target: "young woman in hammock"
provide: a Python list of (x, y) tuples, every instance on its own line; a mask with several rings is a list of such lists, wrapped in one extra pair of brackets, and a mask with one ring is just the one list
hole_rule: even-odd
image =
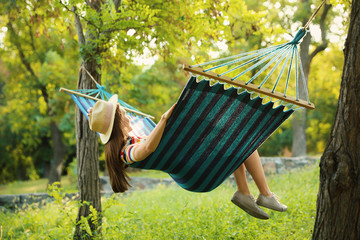
[[(167, 112), (163, 114), (159, 122), (148, 137), (140, 138), (129, 136), (129, 132), (132, 130), (129, 117), (126, 115), (126, 111), (119, 105), (117, 95), (114, 95), (108, 102), (104, 101), (98, 101), (94, 106), (88, 110), (89, 124), (91, 129), (100, 133), (100, 138), (105, 146), (105, 157), (111, 185), (115, 192), (125, 192), (130, 187), (129, 178), (124, 169), (129, 165), (134, 162), (143, 160), (155, 151), (160, 142), (167, 121), (171, 115), (175, 105), (172, 106)], [(287, 210), (287, 207), (278, 201), (268, 187), (258, 153), (256, 150), (234, 173), (235, 178), (238, 190), (235, 193), (231, 201), (250, 215), (262, 219), (268, 219), (269, 215), (260, 208), (259, 205), (270, 209), (283, 212)], [(254, 198), (250, 193), (246, 178), (245, 167), (253, 178), (260, 192), (256, 202)]]

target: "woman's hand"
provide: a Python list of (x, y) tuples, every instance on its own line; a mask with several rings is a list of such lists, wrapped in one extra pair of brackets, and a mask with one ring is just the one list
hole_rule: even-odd
[(90, 116), (92, 112), (92, 108), (91, 106), (88, 110), (87, 116)]
[(170, 117), (176, 105), (176, 102), (168, 111), (163, 114), (161, 118), (165, 120), (168, 120)]

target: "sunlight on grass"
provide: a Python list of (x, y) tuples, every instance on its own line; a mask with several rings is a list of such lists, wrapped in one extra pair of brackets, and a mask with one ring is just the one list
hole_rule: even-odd
[[(318, 181), (319, 171), (318, 166), (311, 166), (304, 169), (280, 175), (275, 175), (268, 177), (268, 182), (272, 191), (281, 197), (281, 201), (288, 206), (288, 211), (284, 213), (263, 209), (270, 215), (270, 219), (265, 221), (254, 218), (250, 216), (230, 202), (231, 197), (235, 190), (235, 185), (227, 181), (212, 192), (206, 193), (194, 193), (186, 191), (175, 185), (171, 187), (159, 186), (155, 189), (151, 190), (136, 191), (128, 194), (117, 194), (110, 198), (102, 200), (103, 215), (102, 224), (102, 235), (100, 239), (242, 239), (310, 239), (312, 232), (316, 210), (316, 197), (318, 189)], [(26, 211), (6, 212), (0, 211), (0, 224), (4, 230), (4, 239), (65, 239), (72, 239), (77, 211), (77, 202), (74, 201), (60, 204), (52, 203), (40, 208), (34, 206)], [(250, 181), (250, 190), (256, 196), (258, 191), (254, 183)]]
[[(4, 185), (0, 185), (0, 194), (14, 194), (35, 193), (39, 193), (46, 192), (48, 181), (48, 179), (37, 179), (39, 180), (27, 181), (19, 181), (11, 183)], [(168, 174), (160, 171), (150, 170), (144, 170), (140, 171), (129, 172), (129, 176), (132, 177), (156, 178), (160, 179), (169, 178)], [(63, 176), (61, 180), (62, 186), (66, 192), (77, 192), (77, 184), (74, 182), (75, 180), (68, 176)]]
[[(35, 193), (41, 193), (46, 192), (48, 181), (48, 179), (37, 179), (39, 180), (27, 181), (18, 181), (4, 185), (0, 185), (0, 194), (14, 194)], [(64, 188), (64, 191), (71, 192), (76, 192), (77, 190), (76, 184), (71, 181), (70, 177), (66, 176), (64, 176), (61, 183), (63, 188)]]

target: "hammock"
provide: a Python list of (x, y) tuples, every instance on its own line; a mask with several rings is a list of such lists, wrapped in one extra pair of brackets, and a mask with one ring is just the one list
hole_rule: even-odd
[[(258, 50), (244, 53), (204, 63), (191, 66), (185, 65), (184, 70), (212, 79), (245, 89), (251, 92), (255, 92), (287, 102), (304, 108), (313, 109), (315, 108), (314, 104), (310, 102), (300, 57), (298, 49), (298, 45), (303, 37), (306, 35), (306, 31), (302, 28), (297, 33), (293, 40), (287, 43)], [(288, 96), (288, 89), (291, 84), (291, 79), (295, 87), (296, 97)], [(263, 87), (272, 76), (275, 82), (271, 84), (273, 89), (268, 89)], [(280, 84), (281, 80), (285, 80), (284, 91), (279, 93), (276, 89)], [(261, 77), (263, 77), (262, 81), (257, 85), (253, 82)], [(200, 67), (210, 66), (206, 69), (199, 68)], [(216, 73), (215, 70), (219, 70), (226, 69)], [(302, 84), (302, 89), (300, 89), (300, 80)], [(300, 92), (303, 92), (303, 96), (300, 97)], [(248, 81), (238, 80), (242, 78)], [(243, 69), (244, 66), (248, 68)], [(272, 69), (268, 71), (269, 67)], [(273, 76), (277, 73), (277, 76)], [(305, 97), (305, 99), (300, 99)], [(280, 65), (281, 69), (279, 70)]]
[[(196, 76), (192, 75), (184, 89), (167, 123), (161, 140), (156, 150), (143, 161), (133, 163), (131, 167), (160, 170), (168, 173), (178, 185), (187, 190), (197, 192), (207, 192), (213, 190), (229, 177), (294, 111), (305, 108), (314, 109), (314, 104), (310, 102), (297, 46), (306, 33), (306, 28), (325, 1), (324, 0), (305, 26), (299, 30), (294, 39), (287, 43), (220, 59), (201, 64), (191, 66), (185, 65), (184, 69), (195, 75), (200, 75), (205, 78), (200, 79)], [(97, 89), (79, 90), (74, 91), (63, 88), (59, 89), (68, 93), (88, 120), (87, 109), (93, 106), (99, 98), (107, 100), (113, 95), (105, 91), (105, 87), (97, 85)], [(130, 134), (138, 136), (148, 135), (156, 125), (152, 120), (151, 116), (143, 113), (119, 99), (119, 103), (124, 107), (130, 117), (133, 130)], [(290, 80), (295, 80), (296, 97), (288, 96), (288, 87), (292, 85)], [(262, 87), (276, 73), (272, 89)], [(285, 79), (284, 92), (276, 91), (281, 79)], [(254, 80), (263, 77), (259, 84), (254, 84)], [(301, 99), (300, 92), (305, 93), (305, 99)], [(227, 68), (221, 72), (213, 72), (222, 68)], [(304, 89), (299, 90), (300, 80)], [(201, 68), (208, 66), (205, 70)], [(233, 77), (228, 75), (234, 73)], [(89, 73), (84, 69), (95, 82)], [(248, 80), (243, 81), (242, 77)]]
[[(282, 124), (295, 110), (291, 109), (284, 111), (285, 105), (274, 108), (274, 102), (262, 103), (263, 99), (258, 96), (252, 99), (250, 93), (246, 91), (239, 94), (237, 88), (224, 89), (224, 84), (218, 83), (211, 86), (208, 80), (197, 81), (196, 77), (192, 76), (185, 87), (170, 118), (167, 123), (162, 139), (156, 151), (142, 161), (133, 163), (131, 167), (160, 170), (166, 172), (182, 187), (187, 190), (197, 192), (205, 192), (210, 191), (217, 187), (230, 175)], [(141, 136), (148, 135), (155, 126), (150, 116), (142, 113), (120, 100), (120, 104), (127, 108), (127, 112), (131, 118), (131, 123), (133, 130), (130, 134)], [(87, 119), (87, 109), (95, 104), (96, 98), (84, 94), (94, 94), (107, 99), (112, 96), (103, 89), (99, 84), (98, 89), (84, 90), (80, 93), (65, 89), (61, 91), (67, 91)]]

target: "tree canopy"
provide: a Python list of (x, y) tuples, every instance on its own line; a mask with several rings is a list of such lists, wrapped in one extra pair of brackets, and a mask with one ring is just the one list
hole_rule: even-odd
[[(54, 122), (61, 133), (61, 137), (67, 149), (65, 166), (73, 160), (75, 152), (74, 105), (67, 96), (57, 91), (62, 86), (75, 90), (80, 63), (82, 56), (90, 56), (101, 64), (101, 81), (109, 92), (116, 93), (124, 100), (142, 110), (158, 117), (169, 107), (179, 94), (188, 77), (181, 69), (183, 63), (198, 63), (211, 59), (269, 46), (285, 39), (288, 33), (294, 34), (294, 27), (302, 25), (297, 14), (298, 3), (291, 1), (267, 1), (262, 4), (256, 4), (252, 1), (150, 1), (121, 1), (118, 9), (115, 1), (104, 1), (100, 13), (96, 11), (83, 1), (12, 1), (1, 3), (0, 50), (1, 55), (0, 70), (0, 123), (1, 172), (0, 183), (18, 179), (44, 177), (48, 176), (51, 162), (53, 158), (53, 142), (51, 135), (50, 122)], [(310, 154), (316, 154), (323, 151), (333, 118), (339, 88), (342, 57), (340, 43), (330, 43), (328, 50), (314, 60), (309, 81), (310, 96), (314, 101), (317, 107), (316, 111), (308, 113), (307, 142)], [(263, 155), (275, 155), (282, 154), (286, 146), (291, 152), (291, 120), (286, 123), (259, 149)], [(74, 11), (78, 14), (84, 26), (99, 35), (99, 39), (79, 49), (74, 19)], [(333, 20), (339, 18), (338, 13), (332, 12), (329, 22), (329, 29), (335, 28)], [(93, 50), (101, 45), (100, 55), (93, 54)], [(316, 33), (317, 19), (310, 29)], [(348, 14), (345, 10), (341, 19), (347, 19)], [(337, 28), (343, 31), (344, 26), (338, 23)], [(147, 60), (156, 63), (152, 65), (145, 64)]]

